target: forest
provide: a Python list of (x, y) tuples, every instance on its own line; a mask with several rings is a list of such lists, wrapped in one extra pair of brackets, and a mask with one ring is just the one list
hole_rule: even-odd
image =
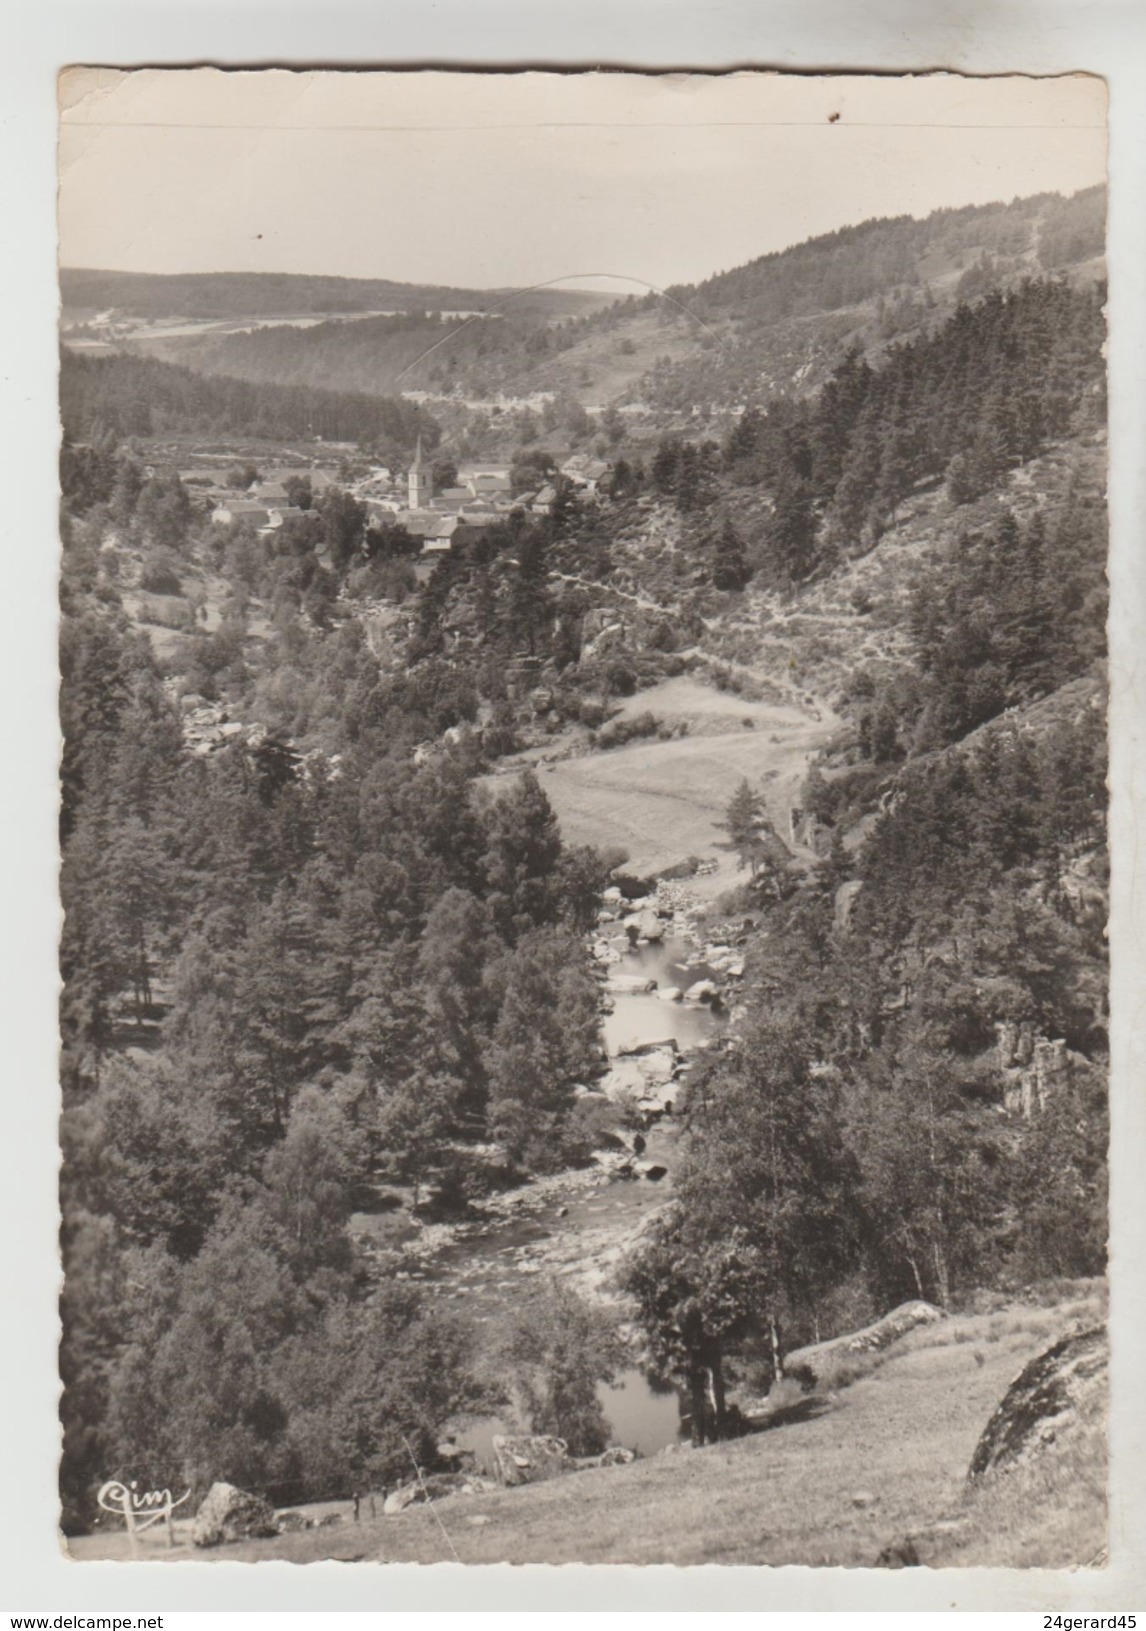
[(436, 444), (438, 427), (431, 418), (401, 398), (327, 391), (303, 385), (257, 386), (243, 379), (213, 378), (155, 359), (116, 353), (108, 356), (79, 354), (63, 347), (59, 375), (61, 416), (67, 441), (85, 443), (102, 431), (118, 439), (188, 433), (203, 435), (241, 434), (254, 437), (341, 441), (409, 447), (421, 432), (428, 448)]
[[(823, 834), (816, 858), (801, 868), (778, 859), (759, 792), (748, 787), (727, 820), (750, 874), (720, 908), (751, 920), (742, 1022), (688, 1088), (673, 1199), (628, 1258), (619, 1280), (649, 1364), (689, 1394), (697, 1439), (736, 1431), (728, 1386), (775, 1376), (781, 1353), (918, 1295), (945, 1305), (1043, 1277), (1101, 1274), (1106, 1254), (1105, 753), (1102, 718), (1105, 511), (1081, 476), (1031, 516), (1007, 508), (1007, 480), (1047, 448), (1079, 445), (1103, 426), (1101, 294), (1044, 278), (961, 305), (931, 335), (891, 348), (875, 365), (849, 352), (816, 395), (760, 401), (719, 444), (671, 437), (616, 459), (610, 497), (587, 507), (562, 488), (549, 516), (512, 515), (416, 578), (411, 540), (334, 487), (282, 537), (209, 527), (175, 473), (150, 466), (137, 439), (175, 428), (297, 437), (321, 410), (355, 440), (409, 440), (428, 423), (407, 404), (245, 384), (134, 358), (64, 359), (62, 678), (63, 1002), (64, 1496), (67, 1525), (84, 1526), (100, 1479), (127, 1473), (159, 1488), (227, 1479), (289, 1502), (382, 1485), (432, 1461), (443, 1421), (528, 1397), (530, 1428), (563, 1432), (580, 1454), (604, 1447), (595, 1384), (618, 1366), (617, 1335), (602, 1312), (562, 1286), (539, 1289), (492, 1339), (354, 1240), (348, 1219), (399, 1184), (426, 1218), (466, 1218), (492, 1192), (586, 1162), (624, 1119), (576, 1091), (599, 1072), (601, 998), (589, 941), (606, 885), (642, 893), (622, 854), (567, 844), (537, 775), (486, 781), (533, 718), (508, 675), (523, 660), (542, 681), (551, 728), (607, 726), (615, 699), (687, 668), (708, 616), (735, 615), (751, 584), (794, 594), (892, 534), (907, 496), (942, 487), (948, 524), (905, 604), (908, 668), (850, 684), (846, 750), (811, 771), (801, 797)], [(637, 570), (626, 538), (652, 514), (680, 519), (702, 582), (674, 619), (652, 617), (640, 650), (584, 655), (595, 587)], [(132, 620), (120, 556), (127, 549), (169, 590), (205, 561), (229, 588), (216, 627), (187, 633), (160, 656)], [(1000, 1027), (1030, 1043), (1062, 1041), (1070, 1067), (1036, 1116), (1006, 1111)], [(185, 749), (184, 698), (222, 702), (260, 727), (201, 757)], [(398, 661), (381, 663), (348, 602), (394, 607)], [(760, 498), (760, 531), (742, 538), (727, 517), (745, 494)], [(534, 444), (517, 450), (519, 471), (551, 459)]]
[(1098, 186), (1071, 196), (1045, 193), (1009, 203), (937, 210), (923, 219), (906, 216), (869, 220), (765, 256), (691, 286), (668, 291), (708, 316), (727, 309), (747, 308), (755, 320), (774, 322), (856, 304), (901, 285), (921, 282), (920, 264), (929, 256), (957, 257), (970, 251), (1016, 256), (1034, 245), (1037, 269), (1046, 272), (1104, 253), (1105, 191)]

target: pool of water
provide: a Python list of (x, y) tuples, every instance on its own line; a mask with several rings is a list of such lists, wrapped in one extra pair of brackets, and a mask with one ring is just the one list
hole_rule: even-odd
[[(599, 1384), (597, 1392), (609, 1425), (609, 1442), (634, 1450), (641, 1457), (649, 1457), (687, 1436), (688, 1430), (682, 1416), (682, 1399), (675, 1388), (650, 1381), (641, 1370), (634, 1368), (620, 1373), (612, 1384)], [(479, 1469), (491, 1475), (495, 1472), (492, 1444), (495, 1435), (512, 1431), (499, 1418), (481, 1418), (456, 1435), (458, 1447), (473, 1452)]]
[[(646, 1043), (674, 1040), (686, 1055), (701, 1042), (719, 1033), (726, 1023), (725, 1017), (704, 1004), (662, 1001), (655, 993), (613, 997), (613, 1011), (605, 1016), (601, 1034), (610, 1054), (628, 1051)], [(711, 975), (706, 965), (685, 966), (695, 949), (683, 940), (671, 938), (659, 943), (643, 944), (625, 954), (609, 971), (618, 975), (638, 975), (656, 980), (659, 989), (675, 986), (683, 990)]]
[(682, 1397), (674, 1387), (652, 1381), (639, 1369), (631, 1369), (620, 1374), (612, 1384), (599, 1384), (598, 1394), (611, 1428), (610, 1441), (634, 1450), (642, 1457), (652, 1456), (689, 1433), (682, 1414)]

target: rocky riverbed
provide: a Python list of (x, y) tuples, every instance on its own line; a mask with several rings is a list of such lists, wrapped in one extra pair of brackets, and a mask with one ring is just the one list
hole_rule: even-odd
[[(721, 935), (709, 939), (704, 921), (683, 884), (662, 884), (654, 895), (624, 903), (618, 890), (606, 892), (591, 944), (602, 982), (602, 1073), (579, 1088), (580, 1096), (616, 1105), (621, 1114), (616, 1134), (585, 1168), (541, 1176), (483, 1200), (465, 1220), (427, 1224), (411, 1216), (377, 1220), (364, 1215), (356, 1219), (363, 1245), (380, 1253), (379, 1270), (424, 1287), (428, 1294), (460, 1305), (477, 1324), (496, 1322), (536, 1277), (565, 1277), (583, 1294), (612, 1302), (614, 1276), (621, 1259), (672, 1193), (679, 1135), (676, 1117), (692, 1071), (720, 1044), (736, 1014), (736, 987), (743, 970), (743, 951), (723, 924)], [(676, 1438), (676, 1405), (634, 1369), (605, 1391), (604, 1404), (619, 1443), (660, 1446)]]
[(606, 1296), (614, 1266), (650, 1213), (660, 1207), (671, 1192), (678, 1134), (674, 1119), (694, 1068), (720, 1043), (737, 1015), (736, 988), (744, 967), (744, 953), (733, 937), (745, 927), (724, 925), (714, 940), (684, 883), (662, 880), (654, 894), (626, 903), (617, 888), (605, 892), (591, 946), (603, 981), (602, 1075), (577, 1089), (582, 1097), (613, 1103), (625, 1113), (615, 1135), (587, 1167), (534, 1178), (518, 1188), (489, 1196), (465, 1220), (427, 1224), (409, 1217), (404, 1239), (385, 1227), (375, 1236), (368, 1217), (358, 1219), (366, 1249), (399, 1246), (398, 1276), (425, 1283), (444, 1296), (473, 1302), (476, 1313), (508, 1296), (525, 1277), (545, 1273), (569, 1274), (585, 1291)]

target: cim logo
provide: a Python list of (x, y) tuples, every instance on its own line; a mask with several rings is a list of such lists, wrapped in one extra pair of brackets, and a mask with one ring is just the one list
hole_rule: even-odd
[(98, 1490), (97, 1503), (103, 1510), (123, 1518), (134, 1553), (138, 1535), (162, 1521), (166, 1522), (167, 1546), (173, 1546), (172, 1517), (174, 1510), (190, 1498), (190, 1489), (177, 1499), (173, 1499), (169, 1489), (139, 1493), (136, 1481), (127, 1486), (120, 1480), (110, 1480)]

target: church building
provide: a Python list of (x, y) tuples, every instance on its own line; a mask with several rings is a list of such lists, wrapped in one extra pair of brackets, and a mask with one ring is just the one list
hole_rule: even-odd
[(424, 461), (421, 436), (419, 435), (414, 459), (408, 470), (408, 504), (410, 511), (430, 508), (433, 492), (433, 481), (432, 468)]

